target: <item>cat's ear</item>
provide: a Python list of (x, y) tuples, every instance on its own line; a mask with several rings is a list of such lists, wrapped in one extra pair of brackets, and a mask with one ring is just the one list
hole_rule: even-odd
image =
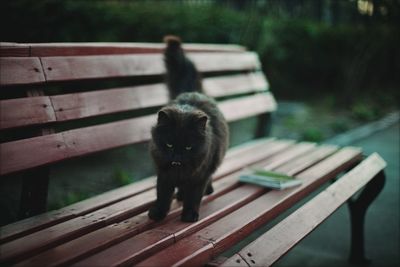
[(160, 125), (164, 125), (169, 123), (170, 122), (170, 118), (168, 114), (169, 113), (164, 110), (160, 110), (158, 113), (158, 117), (157, 124)]
[(203, 132), (206, 128), (207, 123), (208, 119), (209, 118), (205, 115), (201, 116), (196, 120), (196, 125), (200, 131), (201, 129)]

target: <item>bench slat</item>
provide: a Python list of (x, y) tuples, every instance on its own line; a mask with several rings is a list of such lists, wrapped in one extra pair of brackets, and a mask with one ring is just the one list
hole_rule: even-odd
[(0, 86), (16, 85), (31, 84), (36, 84), (45, 82), (45, 78), (39, 58), (35, 57), (0, 57)]
[[(71, 56), (84, 55), (119, 54), (155, 53), (161, 53), (165, 50), (165, 45), (160, 43), (102, 43), (53, 43), (47, 44), (36, 43), (28, 44), (31, 50), (31, 56)], [(246, 51), (244, 47), (237, 45), (203, 44), (194, 44), (186, 43), (182, 45), (185, 51), (192, 52), (241, 52)]]
[[(311, 192), (317, 187), (346, 169), (360, 159), (361, 155), (358, 149), (346, 148), (341, 150), (302, 173), (296, 177), (303, 177), (306, 172), (308, 177), (300, 178), (304, 181), (302, 185), (291, 189), (279, 191), (274, 190), (267, 193), (218, 221), (208, 226), (194, 234), (177, 242), (177, 243), (163, 250), (141, 262), (136, 266), (152, 266), (163, 259), (165, 265), (184, 265), (200, 258), (203, 260), (208, 258), (206, 262), (201, 261), (199, 265), (204, 264), (214, 256), (219, 254), (239, 241), (266, 222), (275, 217), (282, 211), (288, 208), (307, 194)], [(188, 240), (199, 240), (204, 241), (208, 240), (208, 244), (213, 246), (212, 251), (207, 251), (207, 255), (203, 255), (201, 248), (187, 249), (183, 254), (176, 251)], [(178, 253), (180, 254), (179, 261), (168, 256)], [(318, 175), (310, 176), (311, 173), (318, 173)], [(333, 166), (332, 162), (338, 163)], [(202, 256), (198, 258), (199, 252)]]
[[(0, 144), (0, 156), (1, 160), (0, 165), (0, 175), (6, 174), (20, 170), (24, 170), (28, 168), (44, 165), (48, 163), (60, 161), (66, 158), (70, 152), (68, 147), (65, 144), (62, 134), (51, 134), (53, 135), (48, 135), (15, 141)], [(27, 151), (34, 151), (37, 153), (27, 153)]]
[[(270, 266), (313, 230), (353, 195), (379, 173), (386, 165), (385, 161), (378, 155), (374, 153), (337, 181), (275, 226), (237, 253), (243, 260), (241, 266), (251, 266), (255, 265)], [(231, 258), (221, 266), (232, 266), (231, 262), (236, 260)], [(320, 209), (321, 203), (324, 203), (324, 208)]]
[(203, 79), (203, 84), (204, 92), (208, 95), (215, 98), (220, 97), (229, 96), (237, 94), (241, 94), (255, 92), (262, 92), (268, 90), (269, 86), (267, 81), (263, 73), (259, 72), (254, 72), (250, 73), (225, 76), (221, 76)]
[[(137, 55), (87, 56), (55, 57), (42, 57), (41, 59), (46, 77), (46, 81), (69, 81), (85, 79), (108, 78), (114, 78), (134, 76), (159, 75), (163, 74), (165, 71), (162, 54), (139, 54)], [(194, 62), (200, 72), (225, 71), (254, 70), (259, 68), (259, 63), (257, 55), (252, 52), (244, 52), (242, 53), (226, 53), (222, 54), (214, 53), (193, 53), (188, 55)]]
[(56, 121), (56, 119), (49, 96), (44, 96), (42, 97), (35, 97), (15, 99), (5, 100), (0, 100), (0, 129), (5, 129), (17, 127), (22, 126), (39, 124), (44, 123), (52, 122)]
[(90, 117), (113, 113), (140, 109), (145, 108), (161, 106), (167, 103), (169, 98), (165, 86), (161, 84), (154, 85), (148, 85), (98, 91), (90, 92), (52, 96), (51, 98), (56, 114), (58, 121), (63, 121)]
[(309, 166), (311, 162), (315, 163), (323, 159), (332, 154), (339, 149), (338, 148), (337, 146), (329, 145), (325, 145), (320, 147), (319, 147), (313, 151), (306, 154), (308, 155), (305, 156), (296, 158), (296, 159), (291, 160), (290, 164), (286, 164), (283, 166), (278, 167), (275, 171), (284, 173), (288, 175), (293, 175), (297, 173), (301, 170), (304, 170), (305, 166)]
[(268, 91), (267, 93), (257, 94), (252, 96), (242, 97), (242, 98), (219, 102), (219, 107), (226, 119), (226, 120), (230, 122), (261, 114), (268, 112), (276, 111), (276, 104), (275, 100), (271, 94)]

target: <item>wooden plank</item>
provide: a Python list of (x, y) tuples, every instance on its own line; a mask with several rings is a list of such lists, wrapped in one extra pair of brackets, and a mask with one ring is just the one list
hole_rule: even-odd
[(203, 87), (206, 94), (216, 98), (216, 97), (220, 97), (246, 93), (253, 92), (262, 92), (268, 90), (269, 86), (264, 75), (260, 72), (254, 72), (256, 73), (241, 74), (235, 75), (214, 77), (212, 78), (207, 78), (203, 80)]
[[(18, 171), (59, 161), (67, 158), (69, 151), (68, 147), (65, 145), (64, 140), (61, 134), (53, 134), (51, 135), (42, 136), (5, 143), (0, 143), (0, 156), (1, 160), (0, 164), (0, 175), (2, 175)], [(35, 151), (35, 153), (27, 153), (27, 151)]]
[(220, 176), (226, 175), (247, 166), (258, 162), (270, 156), (275, 155), (278, 157), (280, 151), (292, 146), (294, 142), (286, 140), (277, 140), (275, 141), (265, 142), (258, 144), (257, 149), (252, 149), (245, 157), (243, 154), (225, 159), (224, 163), (218, 169), (215, 174), (217, 177)]
[[(116, 43), (105, 43), (97, 42), (95, 43), (45, 43), (27, 44), (31, 49), (32, 56), (48, 57), (49, 56), (67, 56), (90, 55), (124, 54), (158, 53), (162, 53), (165, 48), (165, 44), (161, 43), (124, 43), (120, 42)], [(184, 43), (183, 46), (184, 50), (188, 52), (241, 52), (246, 51), (244, 47), (237, 45), (204, 44), (198, 44)]]
[(109, 149), (142, 142), (150, 140), (150, 130), (156, 121), (156, 115), (149, 115), (141, 117), (106, 124), (71, 130), (62, 133), (66, 144), (70, 149), (69, 157), (81, 156)]
[(315, 164), (316, 163), (332, 154), (339, 149), (338, 148), (337, 146), (329, 145), (322, 145), (324, 146), (317, 147), (314, 151), (310, 152), (309, 152), (305, 155), (291, 160), (290, 164), (286, 164), (283, 166), (278, 167), (275, 171), (284, 173), (288, 175), (294, 175), (298, 173), (300, 171), (304, 170), (306, 166), (310, 166), (311, 162)]
[(210, 72), (233, 71), (258, 70), (261, 68), (261, 64), (259, 60), (258, 55), (254, 52), (245, 52), (241, 53), (189, 53), (188, 56), (194, 63), (199, 71), (204, 72)]
[(24, 44), (20, 44), (8, 42), (0, 42), (0, 57), (29, 57), (30, 55), (30, 48), (29, 46)]
[[(333, 184), (286, 218), (277, 225), (251, 243), (237, 253), (251, 266), (257, 265), (264, 266), (270, 266), (313, 230), (327, 218), (353, 195), (373, 178), (386, 166), (385, 162), (378, 154), (374, 153)], [(231, 266), (229, 261), (221, 266)], [(321, 210), (321, 203), (325, 204)]]
[(39, 96), (41, 97), (20, 98), (16, 99), (4, 100), (0, 100), (0, 129), (6, 129), (30, 125), (52, 122), (56, 121), (56, 119), (52, 105), (49, 97), (45, 96)]
[(267, 93), (258, 94), (241, 98), (224, 101), (219, 102), (218, 106), (224, 115), (226, 120), (230, 122), (257, 115), (268, 112), (271, 112), (276, 110), (277, 105), (274, 98), (271, 93), (267, 92)]
[[(46, 77), (46, 81), (59, 81), (104, 78), (113, 78), (134, 76), (157, 75), (162, 75), (165, 71), (162, 54), (137, 54), (139, 55), (85, 56), (57, 57), (42, 57), (41, 59)], [(251, 52), (245, 52), (243, 53), (201, 53), (189, 54), (189, 57), (193, 60), (200, 72), (227, 71), (250, 70), (258, 69), (260, 66), (257, 55)]]
[(200, 266), (212, 259), (213, 253), (213, 245), (209, 242), (201, 239), (196, 236), (190, 236), (184, 239), (165, 249), (156, 254), (156, 256), (150, 257), (134, 266)]
[(35, 57), (0, 57), (0, 86), (20, 85), (27, 84), (36, 84), (45, 82), (45, 79), (42, 67), (39, 58)]
[(155, 84), (153, 85), (146, 85), (142, 86), (128, 87), (90, 92), (50, 96), (54, 107), (58, 121), (63, 121), (89, 117), (120, 112), (160, 106), (166, 104), (169, 100), (168, 93), (164, 84)]
[[(345, 148), (303, 172), (298, 175), (303, 180), (303, 184), (297, 187), (285, 190), (279, 191), (272, 190), (239, 209), (233, 212), (214, 223), (191, 235), (186, 239), (193, 240), (209, 241), (202, 246), (213, 244), (212, 255), (217, 255), (238, 242), (248, 235), (248, 234), (275, 217), (301, 199), (306, 195), (314, 190), (323, 183), (332, 178), (342, 171), (361, 159), (361, 155), (359, 149)], [(157, 262), (169, 255), (180, 254), (179, 260), (175, 259), (167, 264), (176, 266), (184, 265), (195, 260), (200, 265), (205, 264), (204, 257), (195, 257), (202, 252), (202, 247), (189, 248), (184, 252), (178, 251), (185, 243), (186, 237), (175, 244), (152, 256), (137, 265), (143, 266)]]
[(235, 253), (234, 255), (225, 261), (218, 265), (217, 266), (235, 267), (250, 267), (250, 266), (239, 254)]

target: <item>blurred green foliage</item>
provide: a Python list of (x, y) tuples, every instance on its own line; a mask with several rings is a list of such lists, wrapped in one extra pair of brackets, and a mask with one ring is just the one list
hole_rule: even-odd
[(114, 180), (118, 187), (121, 186), (127, 185), (133, 182), (134, 180), (128, 172), (121, 169), (119, 169), (115, 171)]
[(65, 206), (70, 205), (83, 200), (86, 199), (92, 195), (88, 193), (90, 192), (76, 191), (65, 191), (65, 195), (62, 195), (64, 196), (58, 198), (57, 200), (50, 203), (49, 204), (48, 210), (51, 210), (58, 209)]
[[(303, 99), (307, 97), (317, 98), (322, 94), (331, 94), (335, 96), (334, 105), (353, 106), (361, 95), (378, 103), (380, 107), (397, 106), (400, 97), (398, 87), (400, 80), (400, 31), (397, 24), (383, 20), (376, 23), (365, 20), (332, 24), (310, 17), (294, 17), (283, 13), (280, 5), (289, 5), (287, 1), (273, 1), (275, 9), (264, 6), (264, 11), (256, 5), (257, 1), (245, 2), (254, 4), (242, 10), (238, 9), (246, 6), (243, 2), (231, 1), (236, 7), (225, 5), (230, 1), (204, 1), (201, 5), (183, 1), (70, 1), (43, 0), (39, 1), (18, 0), (2, 2), (1, 12), (1, 41), (18, 42), (160, 42), (165, 34), (177, 34), (186, 42), (207, 43), (230, 43), (241, 44), (258, 53), (272, 89), (278, 98)], [(357, 1), (344, 1), (339, 3), (354, 8), (350, 15), (357, 11)], [(397, 5), (391, 5), (389, 14), (398, 14)], [(310, 7), (314, 8), (310, 1), (304, 1)], [(388, 5), (389, 1), (383, 1)]]
[(322, 141), (326, 138), (325, 137), (321, 130), (315, 127), (307, 127), (309, 128), (304, 128), (302, 134), (302, 140), (307, 141), (313, 142), (317, 142), (317, 143)]

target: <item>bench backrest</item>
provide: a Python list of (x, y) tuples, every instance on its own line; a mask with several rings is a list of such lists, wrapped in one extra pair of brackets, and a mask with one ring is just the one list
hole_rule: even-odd
[[(89, 44), (85, 43), (69, 44), (24, 44), (2, 43), (0, 61), (1, 90), (0, 95), (0, 131), (1, 135), (0, 154), (0, 174), (3, 176), (41, 167), (61, 161), (123, 146), (146, 142), (150, 139), (150, 128), (155, 122), (156, 110), (169, 101), (167, 91), (163, 81), (164, 70), (163, 55), (164, 44), (101, 43)], [(245, 118), (258, 116), (259, 124), (255, 133), (258, 137), (266, 134), (268, 114), (276, 109), (276, 103), (268, 88), (268, 84), (261, 70), (259, 59), (255, 53), (246, 51), (243, 47), (232, 45), (211, 45), (187, 44), (183, 47), (202, 73), (205, 93), (216, 98), (222, 111), (229, 122), (237, 121)]]
[[(6, 96), (9, 91), (18, 91), (18, 98), (7, 99), (4, 95), (0, 103), (1, 110), (0, 127), (2, 131), (22, 131), (29, 127), (29, 132), (41, 132), (30, 130), (48, 129), (69, 121), (81, 120), (93, 117), (135, 111), (136, 113), (121, 120), (37, 136), (8, 141), (1, 144), (1, 175), (7, 174), (44, 165), (65, 159), (84, 155), (125, 145), (147, 141), (149, 137), (149, 130), (155, 121), (154, 111), (149, 108), (157, 108), (167, 103), (168, 97), (165, 86), (159, 76), (165, 74), (162, 56), (162, 45), (130, 44), (120, 45), (102, 44), (92, 45), (88, 44), (74, 45), (67, 44), (49, 45), (31, 45), (2, 46), (1, 63), (1, 83), (2, 91)], [(260, 71), (260, 64), (256, 54), (245, 51), (242, 47), (217, 45), (186, 45), (189, 54), (204, 76), (204, 89), (207, 94), (216, 98), (230, 98), (219, 103), (220, 107), (229, 122), (275, 110), (275, 103), (270, 93), (264, 76)], [(124, 78), (124, 86), (107, 88), (97, 87), (88, 89), (75, 87), (72, 82), (87, 81), (112, 81), (116, 78)], [(151, 77), (145, 81), (133, 80), (129, 83), (129, 78), (139, 78)], [(237, 98), (231, 98), (236, 95), (244, 95)], [(146, 109), (151, 111), (143, 113)]]

